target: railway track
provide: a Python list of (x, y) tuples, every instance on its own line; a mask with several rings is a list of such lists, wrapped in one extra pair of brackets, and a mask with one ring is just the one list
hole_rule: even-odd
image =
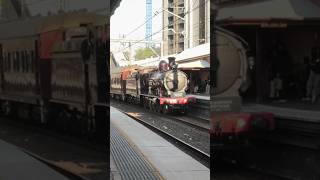
[(11, 119), (6, 117), (1, 117), (0, 115), (0, 117), (5, 124), (19, 128), (22, 128), (29, 131), (45, 135), (45, 136), (49, 136), (60, 140), (66, 142), (86, 148), (99, 152), (103, 153), (107, 150), (105, 150), (105, 145), (98, 141), (96, 141), (92, 138), (88, 136), (89, 137), (84, 137), (77, 135), (73, 134), (69, 134), (67, 131), (63, 131), (55, 129), (54, 128), (40, 125), (36, 125), (28, 123), (23, 122), (23, 120), (19, 119), (14, 119), (14, 121), (11, 121)]
[(27, 154), (49, 166), (53, 169), (72, 180), (76, 180), (107, 179), (108, 176), (107, 171), (107, 159), (106, 146), (91, 142), (84, 138), (72, 136), (51, 130), (41, 126), (36, 126), (31, 124), (14, 121), (7, 118), (1, 117), (0, 130), (2, 139), (18, 147)]
[(37, 155), (25, 149), (22, 149), (24, 152), (41, 162), (47, 165), (52, 168), (58, 172), (71, 180), (91, 180), (82, 175), (69, 170), (70, 169), (68, 169), (57, 164), (47, 159)]
[(241, 180), (258, 180), (256, 179), (263, 180), (291, 180), (289, 179), (272, 174), (261, 171), (251, 169), (243, 167), (239, 165), (232, 163), (228, 161), (218, 160), (219, 161), (213, 164), (219, 164), (219, 167), (213, 167), (214, 170), (211, 179), (218, 180), (228, 180), (232, 179)]
[(186, 116), (180, 116), (182, 117), (174, 116), (164, 115), (166, 118), (181, 122), (190, 126), (198, 129), (204, 131), (209, 131), (210, 127), (210, 122), (208, 120), (199, 118), (193, 118)]
[(318, 141), (318, 140), (320, 136), (320, 123), (312, 121), (308, 121), (288, 119), (280, 118), (276, 118), (276, 126), (275, 124), (276, 129), (268, 136), (263, 136), (251, 137), (257, 140), (259, 139), (264, 140), (271, 142), (272, 142), (276, 145), (286, 145), (301, 148), (313, 150), (319, 150), (320, 145)]
[(268, 175), (282, 179), (300, 180), (301, 179), (309, 180), (320, 179), (320, 174), (319, 172), (320, 164), (318, 160), (320, 158), (319, 153), (320, 146), (319, 141), (320, 123), (312, 121), (298, 120), (294, 119), (276, 118), (276, 130), (265, 136), (260, 136), (250, 137), (255, 147), (253, 151), (248, 149), (241, 154), (242, 161), (245, 161), (247, 169), (250, 171)]
[[(164, 114), (160, 114), (159, 112), (155, 112), (147, 109), (143, 109), (140, 107), (136, 107), (140, 110), (148, 111), (153, 114), (157, 115), (161, 115), (161, 116), (166, 118), (177, 122), (182, 123), (191, 127), (205, 132), (209, 132), (210, 127), (210, 123), (209, 120), (197, 117), (191, 117), (187, 115), (175, 114), (168, 115)], [(126, 103), (119, 101), (115, 102), (118, 104), (120, 104), (126, 106), (131, 106), (131, 104)], [(137, 116), (135, 115), (137, 114), (128, 112), (129, 115), (132, 116)], [(112, 104), (118, 107), (120, 106), (116, 105), (115, 104), (115, 103)], [(114, 101), (113, 99), (112, 101)]]
[(210, 166), (210, 155), (207, 153), (206, 153), (184, 141), (179, 139), (174, 136), (155, 126), (150, 123), (147, 122), (136, 116), (132, 115), (132, 113), (129, 113), (124, 111), (120, 109), (117, 109), (127, 115), (138, 122), (144, 125), (153, 131), (166, 139), (170, 142), (177, 146), (185, 152), (190, 155), (204, 165), (209, 168)]
[(276, 121), (276, 127), (281, 131), (283, 131), (297, 133), (303, 136), (310, 137), (319, 137), (320, 135), (320, 122), (311, 121), (297, 120), (287, 119), (281, 118), (277, 118)]
[[(179, 116), (181, 117), (176, 116), (160, 114), (161, 116), (166, 118), (177, 122), (182, 123), (193, 128), (200, 130), (200, 131), (209, 132), (209, 121), (203, 119), (197, 118), (191, 118), (187, 116)], [(133, 113), (126, 113), (129, 114), (131, 116), (135, 116), (135, 114)], [(160, 113), (154, 112), (157, 113), (156, 115), (160, 115), (159, 114)]]

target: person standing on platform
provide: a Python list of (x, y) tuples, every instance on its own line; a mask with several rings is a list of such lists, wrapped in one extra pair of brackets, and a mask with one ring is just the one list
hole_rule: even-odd
[(210, 81), (208, 79), (206, 82), (206, 92), (205, 90), (207, 96), (208, 95), (210, 94)]
[(301, 89), (302, 95), (303, 96), (302, 99), (303, 101), (309, 99), (307, 98), (311, 95), (309, 94), (308, 93), (308, 83), (309, 75), (311, 70), (310, 59), (308, 56), (305, 56), (303, 61), (302, 70), (301, 68), (302, 75), (299, 79), (300, 85), (299, 85)]
[(309, 76), (307, 82), (306, 93), (306, 97), (302, 99), (304, 100), (309, 101), (310, 101), (312, 96), (312, 94), (314, 87), (313, 88), (315, 76), (314, 67), (315, 66), (314, 62), (311, 61), (309, 65), (310, 67)]
[(198, 92), (198, 87), (197, 83), (194, 87), (194, 94), (197, 94)]
[(281, 94), (283, 89), (283, 82), (281, 78), (279, 73), (278, 72), (275, 78), (271, 80), (270, 85), (270, 98), (274, 98), (278, 99), (281, 98)]

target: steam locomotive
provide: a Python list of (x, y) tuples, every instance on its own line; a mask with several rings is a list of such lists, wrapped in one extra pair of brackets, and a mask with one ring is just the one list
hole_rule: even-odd
[(137, 104), (140, 104), (146, 108), (157, 112), (161, 112), (166, 114), (175, 111), (183, 113), (186, 113), (189, 104), (195, 102), (195, 98), (186, 96), (186, 90), (188, 86), (188, 76), (182, 71), (178, 70), (178, 66), (175, 62), (175, 58), (169, 56), (169, 64), (164, 61), (160, 61), (158, 68), (150, 67), (143, 67), (133, 66), (125, 68), (119, 68), (111, 73), (111, 79), (110, 94), (112, 98), (119, 99)]
[(32, 17), (25, 19), (0, 23), (0, 109), (3, 114), (12, 116), (16, 116), (29, 119), (37, 123), (50, 125), (66, 131), (71, 131), (82, 134), (92, 133), (97, 134), (98, 132), (104, 137), (106, 129), (106, 118), (108, 117), (107, 100), (108, 68), (106, 60), (107, 58), (107, 22), (106, 17), (84, 11), (77, 11), (42, 17)]
[(271, 132), (275, 129), (275, 123), (274, 114), (267, 112), (245, 112), (241, 110), (242, 103), (242, 98), (239, 93), (247, 90), (250, 85), (250, 81), (248, 75), (248, 71), (250, 63), (247, 54), (249, 48), (248, 44), (239, 36), (231, 32), (219, 27), (215, 27), (214, 35), (216, 41), (211, 48), (217, 53), (213, 60), (213, 76), (214, 82), (211, 106), (212, 115), (211, 118), (211, 127), (210, 132), (212, 149), (218, 150), (220, 148), (232, 147), (235, 145), (246, 145), (248, 137), (255, 137), (259, 135), (265, 135)]

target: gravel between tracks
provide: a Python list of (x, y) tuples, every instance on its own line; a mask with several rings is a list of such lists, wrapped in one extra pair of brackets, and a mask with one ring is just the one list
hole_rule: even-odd
[(122, 102), (111, 100), (110, 104), (112, 106), (130, 114), (130, 115), (138, 117), (144, 121), (152, 124), (156, 127), (160, 128), (166, 132), (187, 143), (193, 146), (206, 153), (210, 154), (210, 138), (209, 131), (202, 131), (194, 127), (191, 127), (186, 124), (161, 116), (161, 114), (152, 112), (148, 110), (146, 110), (141, 107), (124, 103)]

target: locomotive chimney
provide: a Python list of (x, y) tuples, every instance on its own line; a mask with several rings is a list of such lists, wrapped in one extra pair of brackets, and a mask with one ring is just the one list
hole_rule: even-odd
[(169, 62), (169, 66), (170, 70), (173, 70), (173, 90), (179, 89), (178, 88), (178, 82), (179, 84), (178, 80), (177, 65), (175, 61), (175, 57), (168, 57)]
[(170, 70), (174, 69), (176, 64), (175, 61), (175, 57), (168, 57), (169, 63), (169, 68)]

